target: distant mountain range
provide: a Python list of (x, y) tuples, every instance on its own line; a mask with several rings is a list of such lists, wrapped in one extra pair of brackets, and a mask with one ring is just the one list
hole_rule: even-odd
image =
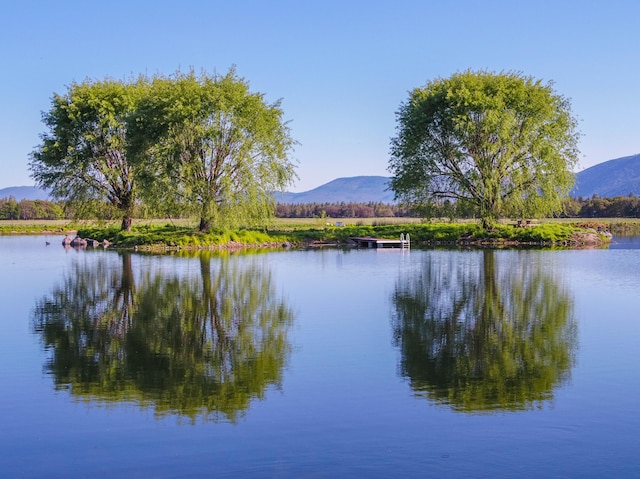
[[(358, 176), (346, 178), (338, 178), (309, 191), (297, 193), (287, 192), (274, 194), (276, 200), (280, 203), (298, 204), (307, 203), (336, 203), (345, 202), (364, 203), (373, 202), (392, 203), (394, 199), (394, 193), (388, 190), (390, 178), (381, 176)], [(586, 169), (576, 174), (576, 185), (570, 195), (576, 197), (591, 198), (594, 194), (600, 197), (628, 196), (630, 193), (640, 197), (640, 154), (616, 159), (601, 163)], [(44, 200), (49, 199), (47, 192), (32, 186), (19, 186), (0, 189), (0, 198), (13, 197), (18, 201), (25, 199), (30, 200)]]
[(50, 200), (49, 195), (46, 191), (34, 186), (18, 186), (14, 187), (9, 187), (0, 189), (0, 198), (6, 198), (13, 197), (16, 201), (29, 200)]
[(581, 196), (586, 199), (592, 197), (594, 194), (600, 197), (606, 197), (627, 196), (632, 193), (636, 196), (640, 196), (640, 154), (630, 156), (611, 160), (595, 165), (576, 174), (576, 184), (574, 188), (571, 192), (571, 196), (576, 197)]
[(292, 193), (288, 192), (275, 194), (276, 201), (280, 203), (300, 204), (307, 203), (335, 203), (346, 202), (361, 203), (374, 202), (391, 203), (395, 200), (393, 192), (388, 190), (390, 178), (381, 176), (357, 176), (346, 178), (338, 178), (314, 189), (305, 192), (297, 193)]

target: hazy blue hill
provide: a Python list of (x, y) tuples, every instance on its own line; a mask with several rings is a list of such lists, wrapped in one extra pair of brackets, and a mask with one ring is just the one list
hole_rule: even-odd
[(9, 187), (0, 189), (0, 198), (4, 198), (13, 197), (16, 201), (20, 201), (24, 199), (29, 200), (50, 200), (48, 193), (46, 191), (41, 189), (34, 186), (17, 186), (15, 187)]
[(361, 203), (373, 202), (394, 203), (394, 197), (393, 192), (387, 191), (390, 178), (379, 176), (355, 176), (357, 177), (339, 178), (331, 181), (314, 189), (305, 192), (297, 193), (279, 193), (275, 194), (276, 200), (280, 203), (300, 204), (307, 203), (323, 203), (327, 202), (332, 203), (348, 202)]
[[(275, 194), (276, 200), (281, 203), (321, 203), (348, 202), (365, 203), (371, 201), (389, 203), (393, 203), (393, 193), (387, 190), (390, 178), (379, 176), (359, 176), (347, 178), (338, 178), (307, 192), (295, 193), (288, 192)], [(44, 200), (49, 199), (47, 192), (34, 186), (20, 186), (0, 189), (0, 198), (13, 197), (18, 201), (25, 199), (30, 200), (40, 199)]]
[(595, 165), (576, 174), (576, 185), (570, 194), (574, 197), (581, 196), (586, 199), (591, 197), (595, 194), (600, 197), (606, 197), (627, 196), (631, 193), (640, 197), (640, 154), (611, 160)]

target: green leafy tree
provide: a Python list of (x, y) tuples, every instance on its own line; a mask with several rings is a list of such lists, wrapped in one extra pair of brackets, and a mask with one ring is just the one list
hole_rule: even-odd
[(389, 170), (392, 174), (391, 187), (397, 199), (420, 206), (448, 199), (472, 206), (486, 228), (503, 216), (537, 217), (561, 211), (563, 198), (568, 195), (574, 181), (572, 170), (578, 159), (577, 121), (572, 117), (569, 100), (555, 93), (552, 86), (516, 73), (499, 74), (467, 71), (447, 78), (430, 81), (424, 87), (414, 89), (397, 113), (397, 136), (392, 139)]
[(582, 206), (581, 202), (573, 197), (569, 196), (564, 199), (562, 203), (563, 204), (562, 211), (562, 216), (575, 217), (579, 214)]
[(118, 215), (122, 218), (122, 230), (130, 231), (136, 199), (137, 189), (134, 169), (127, 157), (127, 143), (126, 118), (135, 108), (137, 98), (145, 86), (145, 80), (141, 79), (136, 82), (125, 82), (110, 80), (91, 82), (73, 83), (64, 95), (54, 94), (49, 112), (43, 113), (43, 120), (49, 131), (42, 135), (42, 143), (31, 155), (30, 168), (32, 176), (40, 187), (48, 189), (53, 197), (65, 200), (78, 215), (100, 217)]
[(130, 122), (135, 155), (141, 155), (145, 165), (145, 193), (149, 203), (156, 205), (158, 210), (196, 216), (200, 218), (200, 231), (207, 231), (213, 226), (217, 227), (260, 224), (273, 215), (275, 209), (274, 192), (284, 190), (295, 178), (294, 166), (289, 157), (294, 142), (282, 117), (283, 113), (279, 102), (268, 104), (262, 94), (250, 92), (248, 84), (232, 70), (224, 76), (213, 76), (178, 73), (172, 78), (157, 77)]
[(15, 220), (19, 218), (20, 212), (19, 204), (14, 197), (11, 196), (7, 198), (0, 199), (0, 219), (7, 220)]
[(537, 252), (500, 252), (485, 250), (460, 254), (453, 263), (448, 254), (433, 253), (422, 269), (399, 279), (393, 297), (395, 312), (393, 322), (394, 340), (401, 352), (401, 374), (408, 378), (415, 393), (462, 412), (529, 409), (553, 398), (553, 391), (569, 378), (576, 347), (576, 331), (572, 300), (565, 287), (532, 258)]

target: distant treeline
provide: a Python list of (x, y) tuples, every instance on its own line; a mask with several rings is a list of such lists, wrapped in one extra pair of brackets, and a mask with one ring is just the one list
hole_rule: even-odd
[(572, 217), (574, 216), (584, 218), (615, 218), (619, 217), (640, 218), (640, 198), (632, 194), (625, 197), (605, 198), (601, 198), (595, 195), (592, 198), (584, 200), (581, 196), (576, 199), (572, 198), (565, 200), (565, 209), (566, 215)]
[[(359, 203), (349, 202), (330, 203), (276, 204), (276, 218), (364, 218), (391, 217), (436, 217), (466, 218), (470, 217), (467, 211), (449, 202), (439, 205), (432, 205), (428, 211), (420, 211), (395, 204), (376, 202)], [(564, 217), (589, 218), (640, 218), (640, 197), (630, 195), (625, 197), (603, 198), (595, 196), (589, 199), (577, 198), (569, 198), (564, 201)], [(44, 200), (16, 200), (12, 197), (0, 198), (0, 220), (49, 220), (74, 218), (73, 212), (66, 209), (63, 203)], [(140, 209), (135, 216), (139, 217), (147, 217)]]
[(63, 207), (59, 204), (55, 202), (43, 200), (28, 200), (24, 199), (18, 202), (12, 197), (0, 198), (0, 220), (37, 220), (42, 219), (51, 220), (64, 219), (66, 216)]
[[(276, 216), (280, 218), (318, 218), (322, 217), (339, 218), (409, 217), (458, 218), (472, 218), (472, 211), (461, 204), (448, 202), (438, 205), (434, 204), (429, 206), (428, 210), (417, 210), (394, 204), (375, 202), (361, 203), (342, 202), (334, 203), (277, 204)], [(577, 198), (569, 198), (565, 200), (563, 216), (581, 218), (610, 218), (621, 217), (640, 218), (640, 198), (631, 195), (626, 197), (602, 198), (595, 196), (589, 199)]]
[(421, 215), (410, 209), (393, 204), (378, 202), (357, 203), (351, 202), (330, 203), (277, 204), (276, 211), (276, 217), (281, 218), (319, 218), (323, 217), (338, 218), (364, 218), (387, 217), (418, 217)]

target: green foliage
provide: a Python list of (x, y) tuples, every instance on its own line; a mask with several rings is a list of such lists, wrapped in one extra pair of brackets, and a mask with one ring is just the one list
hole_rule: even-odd
[(42, 143), (31, 155), (30, 170), (38, 186), (48, 189), (55, 198), (63, 199), (78, 217), (108, 220), (120, 215), (123, 231), (130, 230), (135, 210), (162, 217), (193, 216), (200, 218), (200, 230), (205, 231), (212, 227), (247, 226), (265, 225), (274, 214), (275, 204), (272, 194), (285, 189), (295, 177), (294, 166), (288, 157), (294, 145), (279, 102), (268, 104), (262, 94), (251, 92), (247, 83), (231, 70), (228, 74), (211, 76), (177, 73), (171, 77), (156, 76), (151, 80), (143, 76), (134, 81), (107, 80), (72, 84), (63, 95), (55, 94), (49, 111), (42, 115), (48, 130), (42, 137)]
[(130, 232), (124, 232), (113, 226), (106, 228), (95, 226), (81, 228), (78, 232), (79, 236), (100, 241), (107, 240), (118, 247), (151, 246), (189, 249), (223, 247), (231, 245), (244, 246), (278, 246), (285, 242), (300, 245), (312, 242), (347, 243), (349, 238), (369, 236), (383, 238), (398, 239), (401, 234), (409, 234), (414, 245), (439, 243), (450, 244), (461, 242), (505, 242), (539, 244), (567, 243), (580, 228), (569, 224), (549, 223), (524, 228), (520, 228), (506, 224), (497, 224), (489, 232), (476, 223), (427, 223), (417, 224), (356, 225), (341, 227), (311, 227), (304, 225), (298, 228), (248, 229), (231, 230), (219, 229), (202, 232), (189, 226), (159, 225), (134, 225)]
[(420, 217), (419, 212), (397, 204), (389, 204), (371, 201), (366, 203), (348, 202), (342, 202), (304, 203), (288, 204), (278, 203), (276, 206), (276, 217), (281, 218), (362, 218), (383, 217), (387, 218), (394, 217)]
[(213, 76), (177, 73), (171, 78), (155, 77), (147, 95), (142, 98), (135, 113), (129, 120), (132, 142), (132, 151), (143, 170), (144, 198), (155, 210), (169, 214), (185, 214), (200, 217), (200, 231), (206, 231), (213, 227), (246, 226), (263, 225), (274, 214), (275, 204), (272, 193), (283, 190), (295, 179), (294, 165), (287, 159), (294, 144), (286, 123), (282, 121), (283, 112), (279, 103), (268, 104), (262, 94), (250, 92), (248, 83), (231, 70), (224, 76)]
[(333, 229), (326, 234), (330, 237), (341, 240), (345, 240), (350, 237), (361, 237), (368, 236), (398, 239), (401, 234), (409, 234), (413, 242), (426, 242), (433, 241), (452, 242), (456, 241), (465, 235), (471, 234), (479, 229), (477, 225), (471, 224), (429, 223), (431, 224), (402, 224), (375, 226), (353, 226)]
[(393, 175), (391, 186), (398, 200), (421, 207), (425, 211), (448, 200), (470, 207), (486, 226), (493, 225), (499, 217), (538, 217), (561, 210), (561, 199), (567, 195), (574, 181), (572, 170), (578, 157), (576, 123), (571, 115), (570, 104), (567, 99), (554, 93), (551, 86), (516, 73), (499, 74), (469, 71), (429, 82), (422, 88), (415, 88), (397, 113), (398, 135), (391, 141), (391, 157), (389, 168)]
[(590, 218), (619, 217), (631, 217), (640, 218), (640, 198), (630, 195), (625, 197), (605, 198), (595, 197), (585, 200), (577, 202), (580, 207), (578, 212), (574, 216)]
[(257, 230), (242, 229), (235, 231), (221, 229), (202, 232), (187, 226), (176, 226), (168, 224), (164, 225), (134, 225), (128, 233), (113, 226), (108, 228), (94, 227), (85, 227), (78, 230), (79, 237), (95, 239), (99, 241), (107, 240), (118, 247), (130, 248), (136, 246), (151, 246), (177, 248), (205, 248), (225, 246), (232, 244), (251, 246), (273, 243), (274, 238), (263, 231)]
[(19, 205), (17, 201), (12, 197), (0, 200), (0, 219), (7, 220), (14, 220), (19, 219), (20, 215)]
[(122, 219), (122, 229), (130, 227), (136, 200), (137, 189), (134, 169), (127, 157), (127, 141), (126, 118), (134, 109), (138, 98), (145, 86), (145, 80), (141, 78), (136, 82), (122, 82), (111, 80), (93, 82), (73, 83), (63, 95), (54, 94), (50, 110), (43, 114), (43, 120), (49, 131), (41, 136), (43, 142), (31, 155), (30, 168), (37, 185), (50, 191), (55, 198), (64, 199), (73, 209), (80, 218), (111, 218), (115, 211)]
[(7, 198), (0, 198), (0, 220), (35, 220), (39, 219), (52, 220), (62, 219), (65, 215), (61, 205), (54, 202), (43, 200), (32, 200), (22, 199), (19, 203), (12, 197)]
[(570, 225), (556, 224), (543, 224), (526, 228), (514, 228), (512, 237), (522, 242), (527, 242), (534, 243), (538, 242), (547, 243), (555, 243), (566, 242), (570, 240), (572, 235), (579, 229)]

